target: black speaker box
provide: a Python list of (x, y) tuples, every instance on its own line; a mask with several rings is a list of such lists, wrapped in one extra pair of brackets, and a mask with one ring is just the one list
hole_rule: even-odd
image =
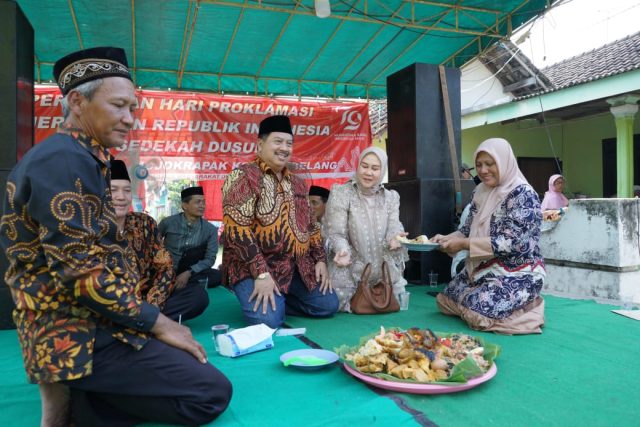
[[(34, 30), (15, 1), (0, 0), (0, 65), (0, 112), (0, 157), (0, 192), (3, 202), (6, 189), (6, 181), (9, 173), (19, 159), (33, 146), (34, 138), (33, 120), (34, 112)], [(4, 283), (4, 277), (8, 264), (4, 251), (0, 251), (0, 329), (7, 329), (15, 327), (11, 318), (11, 312), (14, 306), (8, 288)]]
[[(416, 63), (401, 70), (387, 77), (388, 140), (387, 142), (389, 182), (419, 178), (453, 178), (445, 113), (438, 66), (430, 64)], [(461, 109), (460, 96), (460, 70), (456, 68), (445, 68), (456, 150), (459, 158), (460, 146)]]
[(16, 3), (12, 1), (0, 1), (0, 62), (2, 66), (0, 70), (0, 104), (1, 108), (0, 123), (0, 169), (11, 170), (20, 156), (33, 146), (34, 91), (33, 87), (34, 75), (34, 33), (30, 24)]
[[(8, 260), (5, 254), (4, 249), (0, 253), (0, 330), (16, 328), (12, 318), (12, 312), (15, 306), (9, 288), (3, 279), (8, 267)], [(4, 205), (5, 190), (9, 171), (4, 170), (0, 170), (0, 186), (2, 197), (2, 202), (0, 202), (0, 206)]]

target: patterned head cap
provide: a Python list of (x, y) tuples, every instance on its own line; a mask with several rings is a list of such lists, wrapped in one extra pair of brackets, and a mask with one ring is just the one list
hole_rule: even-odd
[(84, 83), (101, 78), (117, 76), (126, 78), (132, 80), (129, 70), (125, 51), (123, 49), (114, 47), (98, 47), (74, 52), (60, 59), (55, 63), (53, 71), (54, 77), (63, 95), (65, 95), (74, 88)]

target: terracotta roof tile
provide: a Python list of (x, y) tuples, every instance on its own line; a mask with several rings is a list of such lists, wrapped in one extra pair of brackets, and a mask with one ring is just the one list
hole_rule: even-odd
[(640, 68), (640, 32), (638, 32), (583, 54), (570, 58), (541, 70), (544, 75), (552, 82), (556, 90), (592, 81), (630, 71)]

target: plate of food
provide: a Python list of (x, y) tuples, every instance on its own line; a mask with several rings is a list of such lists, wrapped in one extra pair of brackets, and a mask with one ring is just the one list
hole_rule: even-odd
[(396, 239), (406, 248), (411, 251), (419, 251), (423, 252), (430, 251), (440, 248), (439, 244), (431, 242), (429, 238), (425, 235), (420, 235), (413, 239), (408, 239), (410, 238), (400, 236), (396, 236)]
[(375, 387), (393, 391), (414, 394), (444, 394), (464, 391), (475, 387), (489, 380), (495, 376), (497, 372), (497, 367), (495, 362), (490, 369), (484, 375), (471, 379), (465, 383), (445, 384), (427, 384), (403, 382), (391, 381), (384, 380), (369, 376), (361, 373), (347, 364), (344, 365), (345, 370), (356, 378), (366, 383)]
[(480, 338), (461, 333), (435, 333), (428, 329), (411, 328), (407, 330), (392, 328), (387, 331), (382, 327), (380, 333), (361, 339), (361, 345), (353, 347), (343, 346), (337, 351), (344, 363), (345, 370), (354, 377), (372, 386), (389, 390), (417, 394), (438, 394), (459, 392), (473, 388), (493, 378), (498, 371), (494, 360), (501, 350), (498, 346), (485, 342)]
[(285, 367), (291, 366), (303, 370), (319, 370), (336, 362), (339, 358), (337, 354), (328, 350), (307, 348), (307, 349), (294, 350), (285, 353), (280, 356), (280, 360)]

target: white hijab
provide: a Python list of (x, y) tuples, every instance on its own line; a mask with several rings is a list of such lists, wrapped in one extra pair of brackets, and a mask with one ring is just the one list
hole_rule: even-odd
[[(501, 138), (490, 138), (481, 143), (474, 153), (474, 163), (480, 152), (485, 152), (493, 158), (499, 171), (499, 184), (495, 187), (491, 187), (481, 182), (477, 187), (473, 199), (477, 209), (471, 225), (469, 237), (490, 237), (490, 219), (511, 191), (520, 185), (529, 183), (518, 168), (516, 158), (508, 141)], [(473, 261), (467, 257), (466, 268), (471, 279), (472, 273), (481, 261)]]
[(363, 158), (368, 155), (372, 153), (377, 156), (379, 160), (381, 165), (380, 176), (378, 182), (369, 190), (365, 190), (361, 185), (358, 177), (357, 170), (352, 179), (356, 182), (359, 191), (363, 194), (375, 194), (379, 190), (387, 170), (387, 166), (388, 160), (385, 151), (377, 147), (372, 146), (367, 148), (360, 154), (357, 166), (358, 168)]

